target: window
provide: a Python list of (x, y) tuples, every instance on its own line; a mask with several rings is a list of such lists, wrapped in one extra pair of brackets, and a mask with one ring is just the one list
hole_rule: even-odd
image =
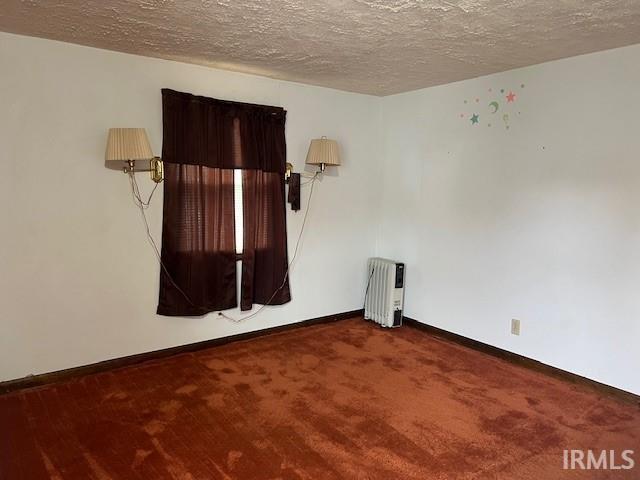
[[(284, 175), (286, 160), (285, 124), (286, 112), (280, 107), (256, 105), (214, 99), (163, 89), (163, 156), (165, 163), (163, 226), (161, 279), (157, 313), (182, 317), (235, 308), (240, 303), (241, 310), (250, 310), (254, 304), (280, 305), (291, 301), (287, 272), (286, 215), (284, 193)], [(242, 259), (239, 299), (237, 293), (238, 259)]]
[(240, 256), (243, 252), (243, 244), (244, 240), (243, 233), (244, 220), (243, 215), (243, 199), (242, 176), (242, 169), (234, 169), (234, 202), (235, 236), (236, 254)]

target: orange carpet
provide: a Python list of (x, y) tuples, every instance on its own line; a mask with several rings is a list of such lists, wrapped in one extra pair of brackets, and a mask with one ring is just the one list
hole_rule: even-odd
[[(640, 413), (639, 406), (605, 397), (585, 387), (573, 385), (445, 341), (409, 327), (388, 331), (358, 319), (309, 327), (90, 376), (55, 385), (0, 396), (0, 479), (95, 479), (312, 479), (513, 479), (522, 480), (640, 478)], [(636, 467), (632, 470), (602, 471), (563, 471), (563, 449), (635, 450)]]

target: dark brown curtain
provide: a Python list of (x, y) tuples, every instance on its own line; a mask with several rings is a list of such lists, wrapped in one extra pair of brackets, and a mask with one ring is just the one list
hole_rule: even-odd
[(236, 289), (236, 263), (234, 213), (233, 170), (215, 168), (193, 165), (166, 163), (165, 168), (163, 230), (162, 243), (162, 262), (168, 273), (161, 268), (159, 302), (157, 312), (164, 315), (202, 315), (211, 311), (228, 309), (237, 306)]
[(236, 265), (233, 186), (233, 169), (243, 169), (244, 243), (241, 290), (241, 308), (246, 311), (254, 304), (281, 304), (291, 301), (287, 273), (287, 249), (284, 174), (286, 161), (285, 124), (286, 112), (281, 108), (224, 101), (163, 89), (163, 157), (165, 168), (162, 261), (158, 313), (166, 315), (201, 315), (209, 312), (236, 307)]
[(290, 301), (287, 264), (286, 212), (284, 178), (284, 173), (266, 172), (258, 170), (244, 170), (243, 175), (244, 252), (242, 257), (241, 310), (250, 310), (253, 303), (275, 305), (280, 305)]
[(178, 163), (230, 169), (254, 169), (263, 171), (284, 173), (286, 162), (286, 146), (284, 129), (286, 112), (283, 108), (226, 101), (192, 95), (163, 88), (163, 161), (167, 163)]

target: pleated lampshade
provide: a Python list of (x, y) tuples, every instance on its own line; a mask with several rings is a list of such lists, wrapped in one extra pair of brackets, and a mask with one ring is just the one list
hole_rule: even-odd
[(130, 160), (135, 161), (151, 160), (154, 156), (146, 132), (145, 128), (111, 128), (109, 131), (105, 160), (109, 164), (116, 163), (118, 168), (121, 164)]
[(325, 137), (311, 140), (306, 160), (306, 164), (315, 165), (321, 165), (324, 170), (324, 165), (340, 165), (340, 160), (338, 148), (338, 143), (334, 140), (329, 139)]

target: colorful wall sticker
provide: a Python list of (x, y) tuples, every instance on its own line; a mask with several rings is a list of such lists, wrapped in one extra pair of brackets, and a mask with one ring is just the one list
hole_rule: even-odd
[[(487, 88), (487, 96), (486, 103), (481, 101), (481, 96), (474, 99), (476, 104), (485, 104), (487, 109), (486, 112), (489, 120), (500, 111), (502, 115), (502, 121), (506, 130), (509, 130), (511, 126), (510, 122), (511, 120), (510, 113), (516, 113), (511, 111), (511, 106), (518, 103), (519, 94), (515, 93), (512, 89), (500, 88), (499, 90), (500, 94), (494, 93), (494, 88)], [(460, 118), (469, 121), (469, 125), (474, 126), (479, 125), (482, 114), (482, 110), (473, 109), (476, 111), (468, 112), (464, 112), (460, 113)], [(486, 127), (491, 127), (495, 122), (490, 121), (486, 123)], [(463, 100), (464, 105), (469, 105), (469, 100)], [(520, 89), (524, 89), (525, 83), (520, 83)], [(521, 111), (517, 110), (517, 115), (521, 115)]]

